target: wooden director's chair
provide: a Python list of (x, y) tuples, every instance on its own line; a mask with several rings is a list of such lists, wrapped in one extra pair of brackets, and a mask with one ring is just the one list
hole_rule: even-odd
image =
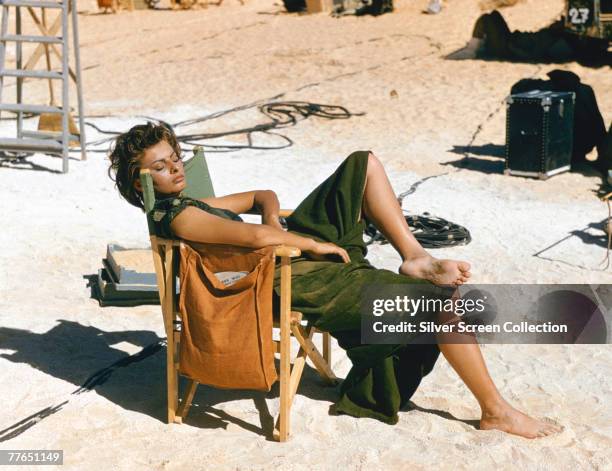
[[(316, 329), (302, 321), (302, 314), (291, 310), (291, 258), (300, 255), (300, 250), (294, 247), (280, 245), (275, 248), (275, 256), (281, 257), (281, 287), (279, 320), (274, 320), (274, 327), (280, 328), (280, 341), (274, 341), (276, 353), (280, 353), (280, 408), (273, 435), (275, 439), (282, 442), (288, 439), (290, 424), (290, 409), (308, 356), (320, 375), (326, 383), (333, 385), (337, 383), (337, 379), (331, 369), (331, 341), (329, 333), (322, 332), (323, 354), (319, 352), (312, 339)], [(167, 335), (167, 405), (168, 423), (181, 423), (186, 416), (192, 401), (198, 382), (189, 378), (184, 396), (179, 401), (178, 375), (181, 314), (178, 310), (177, 278), (179, 257), (178, 250), (184, 242), (180, 240), (170, 240), (161, 238), (154, 235), (150, 212), (155, 202), (155, 194), (149, 169), (142, 169), (140, 175), (147, 219), (165, 330)], [(214, 197), (214, 190), (202, 148), (198, 146), (194, 151), (195, 156), (184, 164), (187, 186), (183, 193), (193, 198)], [(290, 338), (292, 334), (301, 345), (291, 367), (291, 353)], [(286, 218), (292, 210), (282, 210), (281, 215)]]

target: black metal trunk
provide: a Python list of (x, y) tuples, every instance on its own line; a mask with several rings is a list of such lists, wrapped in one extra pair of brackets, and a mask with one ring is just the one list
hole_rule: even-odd
[(545, 179), (553, 175), (570, 169), (573, 141), (573, 121), (575, 94), (571, 92), (556, 92), (535, 90), (528, 92), (511, 95), (507, 99), (506, 138), (506, 153), (505, 174), (534, 177)]

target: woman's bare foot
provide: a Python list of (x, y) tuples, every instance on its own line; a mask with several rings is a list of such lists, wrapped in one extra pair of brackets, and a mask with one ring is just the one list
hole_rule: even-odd
[(437, 259), (427, 254), (424, 254), (404, 261), (399, 268), (399, 273), (414, 278), (427, 280), (436, 285), (450, 285), (457, 286), (467, 282), (471, 275), (470, 270), (470, 264), (466, 262), (446, 259)]
[(483, 409), (482, 417), (480, 423), (480, 430), (489, 430), (494, 429), (531, 439), (544, 437), (552, 434), (561, 432), (563, 427), (534, 419), (519, 411), (503, 400), (500, 404), (488, 409)]

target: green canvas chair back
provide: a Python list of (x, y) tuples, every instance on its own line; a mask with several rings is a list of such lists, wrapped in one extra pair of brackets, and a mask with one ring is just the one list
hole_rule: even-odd
[(198, 146), (194, 150), (194, 156), (189, 160), (184, 163), (187, 184), (186, 188), (183, 192), (184, 195), (194, 199), (199, 199), (213, 197), (215, 196), (214, 190), (204, 153), (203, 148)]
[[(184, 163), (186, 182), (186, 187), (182, 194), (191, 198), (198, 199), (213, 197), (215, 196), (214, 190), (204, 153), (203, 148), (198, 146), (193, 149), (194, 153), (193, 157)], [(152, 180), (150, 173), (142, 173), (141, 180), (145, 210), (150, 234), (154, 234), (153, 229), (151, 209), (153, 209), (155, 202), (155, 193)]]

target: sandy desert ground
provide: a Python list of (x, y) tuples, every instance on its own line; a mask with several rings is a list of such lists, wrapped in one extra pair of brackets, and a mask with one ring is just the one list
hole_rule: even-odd
[[(226, 0), (221, 6), (189, 11), (138, 11), (100, 16), (91, 4), (80, 4), (80, 33), (87, 120), (103, 129), (123, 131), (150, 115), (172, 123), (271, 98), (340, 105), (360, 115), (343, 121), (310, 118), (280, 132), (295, 143), (281, 150), (208, 153), (208, 161), (218, 195), (265, 187), (276, 191), (283, 207), (292, 208), (353, 150), (370, 148), (385, 164), (397, 194), (430, 175), (404, 202), (404, 208), (416, 213), (429, 212), (468, 227), (474, 240), (467, 246), (432, 251), (437, 256), (470, 260), (476, 283), (612, 283), (612, 271), (599, 265), (605, 254), (601, 225), (608, 212), (595, 195), (600, 183), (597, 176), (566, 173), (544, 181), (507, 177), (501, 174), (505, 123), (504, 99), (513, 83), (523, 77), (542, 77), (555, 67), (575, 72), (594, 89), (607, 126), (612, 118), (611, 67), (589, 68), (573, 62), (557, 65), (474, 60), (452, 61), (443, 57), (464, 45), (480, 12), (476, 0), (449, 0), (438, 16), (423, 15), (427, 0), (398, 0), (395, 12), (374, 18), (287, 14), (277, 0), (248, 0), (245, 5)], [(185, 425), (165, 425), (165, 351), (160, 349), (143, 359), (105, 371), (104, 381), (92, 389), (79, 389), (90, 375), (163, 339), (164, 334), (159, 307), (101, 308), (88, 292), (86, 276), (96, 273), (110, 241), (138, 248), (149, 244), (143, 214), (120, 199), (107, 175), (104, 152), (91, 152), (84, 163), (75, 152), (67, 175), (59, 174), (61, 160), (41, 155), (28, 159), (33, 164), (0, 167), (3, 229), (0, 233), (0, 387), (3, 405), (0, 415), (0, 449), (64, 449), (64, 469), (452, 469), (609, 469), (612, 461), (612, 350), (609, 345), (487, 345), (482, 348), (494, 379), (511, 403), (530, 414), (553, 419), (566, 427), (560, 435), (532, 441), (495, 431), (476, 431), (477, 403), (443, 358), (412, 399), (417, 408), (401, 412), (398, 425), (327, 414), (336, 390), (321, 386), (313, 369), (306, 370), (292, 410), (292, 440), (282, 445), (267, 438), (278, 403), (278, 395), (200, 387)], [(546, 25), (561, 12), (563, 2), (529, 0), (502, 11), (512, 29), (533, 30)], [(264, 120), (254, 108), (209, 123), (199, 130), (215, 131), (253, 125)], [(368, 257), (377, 266), (396, 270), (400, 259), (389, 246), (373, 246)], [(342, 377), (351, 365), (335, 344), (333, 368)], [(45, 84), (27, 88), (32, 101), (46, 100)], [(281, 141), (271, 136), (255, 136), (257, 144), (274, 145)], [(13, 132), (14, 122), (0, 122), (2, 136)], [(15, 94), (10, 81), (3, 97), (10, 102)], [(106, 137), (88, 127), (89, 141)], [(458, 165), (466, 154), (472, 164), (466, 169)], [(539, 256), (533, 255), (561, 240)]]

